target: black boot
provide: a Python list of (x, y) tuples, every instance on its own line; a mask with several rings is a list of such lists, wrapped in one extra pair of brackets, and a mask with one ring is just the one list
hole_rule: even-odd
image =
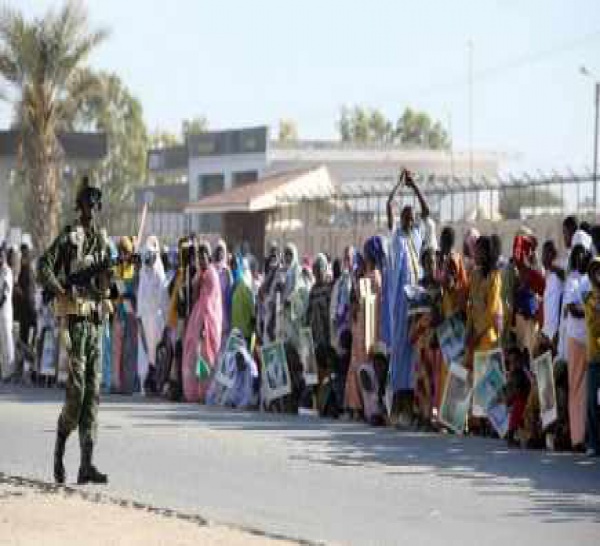
[(59, 421), (59, 426), (57, 432), (54, 454), (54, 479), (57, 484), (64, 484), (66, 480), (66, 474), (63, 460), (66, 446), (67, 436), (62, 430)]
[(93, 442), (88, 440), (87, 440), (81, 444), (81, 465), (79, 470), (77, 482), (80, 486), (88, 483), (97, 484), (104, 484), (108, 483), (108, 476), (98, 471), (96, 467), (92, 465), (93, 447)]

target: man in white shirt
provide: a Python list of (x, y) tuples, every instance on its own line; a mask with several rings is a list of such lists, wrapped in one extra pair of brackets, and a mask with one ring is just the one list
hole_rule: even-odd
[(555, 264), (558, 255), (556, 247), (552, 240), (549, 240), (544, 243), (542, 251), (542, 262), (544, 267), (546, 284), (543, 299), (544, 322), (542, 330), (542, 335), (547, 343), (552, 345), (553, 349), (556, 351), (558, 343), (558, 338), (560, 322), (561, 302), (563, 294), (564, 284), (559, 271)]

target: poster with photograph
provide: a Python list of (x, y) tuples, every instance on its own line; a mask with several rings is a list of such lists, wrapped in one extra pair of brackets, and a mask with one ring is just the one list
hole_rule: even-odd
[(439, 418), (442, 423), (458, 434), (463, 434), (471, 399), (472, 391), (469, 381), (468, 371), (461, 365), (456, 363), (452, 363), (448, 373), (441, 406)]
[(488, 363), (487, 369), (484, 375), (474, 387), (473, 394), (473, 406), (475, 409), (476, 403), (483, 411), (484, 415), (487, 415), (489, 407), (496, 403), (498, 399), (501, 395), (506, 382), (504, 376), (495, 363)]
[[(490, 395), (490, 390), (495, 384), (501, 390), (505, 382), (503, 353), (501, 349), (494, 349), (489, 351), (475, 351), (473, 361), (473, 415), (476, 417), (485, 417), (487, 405), (493, 400), (486, 401), (482, 396)], [(497, 373), (492, 373), (489, 377), (488, 383), (480, 389), (482, 381), (488, 372), (493, 369), (497, 370)], [(491, 385), (490, 381), (496, 381)], [(498, 385), (499, 381), (502, 384)]]
[(431, 313), (433, 308), (434, 300), (434, 293), (419, 285), (405, 285), (404, 290), (408, 304), (408, 316), (424, 313)]
[(535, 375), (538, 389), (541, 419), (544, 429), (557, 420), (557, 408), (555, 387), (553, 371), (552, 355), (549, 351), (533, 360), (532, 365), (532, 369)]
[(445, 320), (437, 327), (436, 331), (440, 348), (445, 362), (448, 367), (453, 363), (463, 363), (465, 355), (466, 333), (464, 322), (457, 314)]
[(263, 387), (263, 398), (267, 404), (276, 399), (291, 393), (291, 382), (284, 346), (282, 342), (278, 341), (271, 344), (266, 345), (261, 349), (262, 363)]
[(303, 369), (303, 374), (307, 386), (318, 385), (318, 372), (314, 347), (314, 343), (311, 328), (307, 327), (300, 329), (299, 348), (299, 354)]
[(487, 415), (488, 419), (501, 439), (505, 437), (508, 431), (509, 423), (509, 416), (506, 404), (498, 401), (493, 401), (487, 408)]
[(241, 333), (237, 329), (233, 329), (227, 339), (225, 346), (218, 359), (215, 377), (216, 381), (221, 385), (227, 388), (233, 388), (235, 380), (235, 354), (237, 350), (245, 348), (245, 341)]

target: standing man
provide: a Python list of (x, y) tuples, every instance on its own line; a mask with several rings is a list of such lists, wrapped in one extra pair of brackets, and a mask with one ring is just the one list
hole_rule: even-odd
[(55, 314), (66, 321), (66, 331), (64, 337), (69, 357), (69, 366), (65, 402), (58, 420), (54, 459), (54, 476), (56, 483), (63, 484), (66, 478), (63, 460), (67, 438), (77, 427), (79, 431), (81, 458), (77, 484), (107, 483), (107, 476), (97, 470), (92, 463), (93, 451), (97, 435), (97, 421), (100, 369), (98, 345), (98, 327), (103, 305), (107, 305), (110, 292), (103, 281), (110, 266), (110, 250), (95, 221), (95, 214), (101, 210), (101, 190), (89, 185), (88, 178), (84, 177), (76, 199), (76, 208), (80, 218), (74, 225), (65, 228), (38, 261), (38, 274), (41, 285), (50, 296), (55, 298)]
[[(404, 289), (405, 285), (417, 285), (421, 276), (420, 265), (420, 258), (422, 247), (433, 246), (430, 238), (435, 234), (435, 227), (424, 227), (429, 221), (429, 208), (411, 173), (404, 169), (400, 175), (398, 182), (390, 194), (387, 205), (388, 225), (390, 232), (390, 241), (388, 257), (385, 302), (389, 309), (390, 329), (389, 351), (391, 356), (389, 371), (390, 386), (394, 397), (394, 413), (398, 413), (401, 425), (409, 425), (412, 418), (413, 392), (414, 387), (412, 359), (412, 348), (408, 334), (408, 305)], [(401, 210), (400, 225), (396, 225), (393, 208), (396, 195), (401, 185), (412, 189), (419, 202), (421, 210), (421, 221), (416, 223), (413, 208), (407, 205)]]

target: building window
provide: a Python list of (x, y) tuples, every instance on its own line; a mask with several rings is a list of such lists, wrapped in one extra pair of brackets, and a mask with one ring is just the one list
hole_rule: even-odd
[(245, 171), (237, 172), (233, 173), (232, 188), (242, 186), (246, 184), (254, 182), (258, 180), (258, 173), (255, 169), (250, 171)]
[[(198, 197), (201, 198), (220, 193), (224, 190), (224, 174), (203, 174), (198, 177)], [(201, 233), (219, 233), (221, 229), (221, 214), (201, 214), (199, 217), (199, 223), (198, 228)]]
[(198, 197), (200, 198), (205, 197), (219, 193), (223, 191), (224, 187), (224, 175), (219, 173), (220, 174), (203, 174), (199, 175), (198, 180)]

